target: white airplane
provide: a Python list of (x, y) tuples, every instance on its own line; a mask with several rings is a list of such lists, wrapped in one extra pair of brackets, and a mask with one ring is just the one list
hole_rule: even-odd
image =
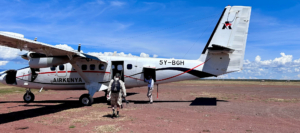
[(207, 77), (217, 76), (242, 70), (249, 24), (251, 11), (251, 7), (243, 6), (226, 6), (206, 45), (201, 54), (200, 58), (196, 60), (173, 59), (153, 58), (127, 57), (113, 56), (94, 56), (80, 52), (80, 44), (77, 51), (72, 51), (55, 47), (51, 45), (24, 38), (24, 35), (10, 32), (0, 32), (0, 45), (23, 50), (30, 51), (21, 57), (29, 61), (29, 67), (24, 68), (17, 70), (7, 70), (3, 72), (0, 77), (0, 81), (4, 84), (26, 88), (26, 92), (23, 97), (24, 101), (28, 103), (34, 101), (35, 96), (29, 89), (74, 90), (86, 89), (89, 93), (81, 95), (79, 101), (84, 105), (91, 105), (93, 102), (93, 95), (97, 92), (107, 90), (109, 82), (117, 72), (121, 74), (121, 78), (125, 83), (126, 88), (138, 87), (148, 85), (144, 81), (144, 77), (152, 76), (156, 85), (160, 84), (178, 81), (202, 78)]

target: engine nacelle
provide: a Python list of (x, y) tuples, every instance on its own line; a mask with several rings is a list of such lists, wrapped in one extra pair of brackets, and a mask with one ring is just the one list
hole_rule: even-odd
[(40, 58), (30, 58), (29, 63), (30, 68), (44, 68), (48, 67), (55, 66), (69, 62), (69, 59), (68, 58), (60, 57), (42, 57)]
[(22, 57), (22, 58), (26, 60), (30, 60), (32, 58), (37, 58), (46, 57), (46, 55), (44, 54), (37, 53), (33, 52), (29, 52), (20, 56)]

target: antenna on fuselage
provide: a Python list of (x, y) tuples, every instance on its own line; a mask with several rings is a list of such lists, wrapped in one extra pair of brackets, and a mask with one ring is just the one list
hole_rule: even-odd
[(79, 44), (78, 47), (78, 52), (82, 51), (81, 50), (81, 44)]

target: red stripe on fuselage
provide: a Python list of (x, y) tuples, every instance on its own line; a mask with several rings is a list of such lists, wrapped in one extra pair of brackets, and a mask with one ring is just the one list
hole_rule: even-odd
[(24, 75), (16, 77), (17, 78), (25, 76), (28, 76), (32, 74), (26, 74), (28, 75)]
[(138, 80), (143, 81), (143, 80), (136, 78), (125, 75), (124, 76), (126, 77)]
[[(105, 73), (110, 74), (110, 72), (100, 71), (84, 71), (82, 72), (89, 73)], [(37, 74), (51, 74), (56, 73), (56, 71), (51, 71), (53, 72), (41, 72)], [(17, 78), (23, 77), (31, 75), (32, 74), (26, 74), (28, 75), (24, 75), (16, 77)], [(77, 71), (67, 71), (67, 73), (77, 73)], [(57, 71), (58, 74), (59, 73), (66, 73), (66, 71)]]

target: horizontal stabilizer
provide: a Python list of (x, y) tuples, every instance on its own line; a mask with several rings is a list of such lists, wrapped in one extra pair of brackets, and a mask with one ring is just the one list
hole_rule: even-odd
[(212, 44), (212, 47), (208, 47), (209, 51), (209, 53), (233, 53), (234, 51), (234, 49), (232, 49), (222, 46), (214, 44)]

